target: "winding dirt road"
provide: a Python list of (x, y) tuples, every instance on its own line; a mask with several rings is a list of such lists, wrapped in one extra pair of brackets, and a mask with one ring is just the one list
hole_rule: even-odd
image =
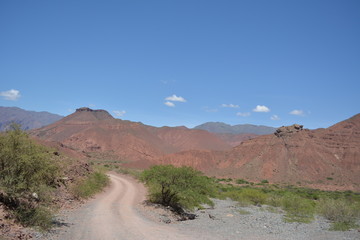
[(60, 232), (55, 239), (68, 240), (109, 240), (113, 239), (130, 240), (150, 240), (173, 239), (191, 239), (191, 237), (182, 234), (170, 226), (161, 225), (146, 219), (137, 213), (136, 209), (136, 205), (140, 203), (145, 198), (145, 190), (143, 186), (132, 179), (122, 176), (113, 174), (109, 174), (111, 182), (110, 187), (96, 198), (70, 214), (65, 221), (67, 226), (62, 227)]

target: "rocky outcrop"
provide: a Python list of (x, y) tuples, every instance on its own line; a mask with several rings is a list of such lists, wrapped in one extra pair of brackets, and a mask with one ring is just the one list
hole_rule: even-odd
[(296, 133), (303, 130), (303, 125), (295, 124), (294, 124), (290, 126), (283, 126), (277, 129), (274, 134), (278, 137), (282, 137), (292, 135), (290, 134)]

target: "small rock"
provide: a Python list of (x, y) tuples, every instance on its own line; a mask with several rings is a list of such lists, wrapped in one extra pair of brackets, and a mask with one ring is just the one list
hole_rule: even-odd
[(35, 191), (33, 194), (32, 192), (32, 197), (37, 200), (39, 199), (38, 195)]

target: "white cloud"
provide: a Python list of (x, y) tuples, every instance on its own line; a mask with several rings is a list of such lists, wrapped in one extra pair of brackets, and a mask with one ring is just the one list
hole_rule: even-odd
[(164, 103), (166, 106), (173, 107), (175, 107), (175, 104), (173, 102), (167, 101)]
[(267, 107), (263, 105), (257, 105), (255, 109), (252, 110), (255, 112), (270, 112), (270, 109)]
[(300, 116), (305, 116), (305, 114), (303, 110), (294, 110), (289, 113), (290, 114)]
[(239, 105), (231, 104), (222, 104), (221, 106), (225, 108), (239, 108)]
[(235, 114), (238, 116), (245, 117), (247, 117), (251, 115), (249, 112), (245, 112), (241, 113), (243, 112), (239, 112)]
[(124, 116), (126, 113), (126, 111), (122, 110), (123, 111), (118, 110), (114, 110), (113, 113), (116, 115), (114, 116), (120, 117)]
[(20, 98), (21, 97), (20, 92), (20, 91), (13, 89), (10, 90), (2, 92), (0, 92), (0, 96), (4, 98), (5, 100), (9, 100), (14, 101)]
[(174, 93), (173, 95), (165, 98), (165, 100), (169, 101), (180, 102), (186, 102), (186, 101), (183, 97), (179, 96), (176, 96)]
[(280, 120), (280, 117), (277, 115), (272, 115), (270, 119), (275, 121)]

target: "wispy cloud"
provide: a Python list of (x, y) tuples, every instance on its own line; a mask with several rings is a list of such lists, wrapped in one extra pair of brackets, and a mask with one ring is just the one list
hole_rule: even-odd
[(169, 107), (175, 107), (175, 104), (172, 102), (168, 101), (167, 100), (164, 104)]
[(123, 110), (119, 111), (121, 110), (113, 110), (114, 115), (118, 117), (121, 117), (125, 115), (126, 113), (127, 112)]
[(0, 91), (0, 96), (4, 98), (6, 100), (15, 101), (21, 97), (20, 92), (20, 91), (13, 89), (10, 90), (1, 92)]
[(239, 112), (235, 114), (238, 116), (245, 117), (247, 117), (251, 115), (251, 113), (249, 112)]
[(165, 98), (166, 101), (181, 102), (186, 102), (186, 101), (183, 97), (179, 96), (176, 96), (174, 93), (173, 95)]
[(257, 105), (256, 108), (253, 109), (254, 112), (270, 112), (270, 109), (267, 107), (263, 105)]
[(225, 108), (239, 108), (239, 105), (231, 104), (222, 104), (221, 106)]
[(280, 117), (277, 115), (272, 115), (270, 119), (275, 121), (280, 120)]
[(303, 110), (296, 110), (296, 109), (292, 111), (288, 114), (300, 116), (305, 116), (305, 114)]

